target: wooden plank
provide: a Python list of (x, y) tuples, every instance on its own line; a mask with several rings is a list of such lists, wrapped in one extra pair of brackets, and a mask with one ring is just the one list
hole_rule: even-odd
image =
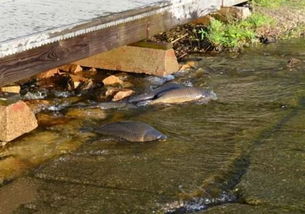
[[(5, 57), (0, 59), (0, 86), (29, 77), (43, 71), (87, 57), (105, 51), (127, 44), (133, 43), (153, 35), (157, 33), (165, 31), (179, 24), (186, 23), (199, 17), (207, 14), (220, 8), (221, 0), (214, 0), (208, 2), (204, 0), (192, 0), (185, 4), (181, 4), (176, 7), (173, 5), (163, 8), (157, 13), (150, 13), (142, 18), (132, 21), (113, 26), (81, 35), (73, 38), (55, 42), (23, 52)], [(87, 24), (92, 26), (92, 23)], [(155, 8), (150, 10), (157, 10)]]
[(122, 0), (118, 1), (98, 0), (67, 0), (63, 2), (59, 0), (50, 0), (46, 1), (36, 0), (17, 0), (19, 1), (4, 0), (0, 9), (0, 27), (2, 30), (0, 33), (0, 57), (2, 57), (17, 53), (69, 38), (79, 36), (91, 32), (154, 15), (159, 14), (165, 11), (171, 12), (174, 17), (182, 20), (191, 13), (195, 13), (199, 14), (208, 10), (215, 5), (219, 7), (221, 0), (213, 0), (211, 1), (205, 0), (145, 0), (141, 1), (137, 0)]
[(100, 0), (49, 0), (45, 1), (37, 0), (20, 0), (16, 1), (8, 0), (2, 0), (0, 10), (0, 57), (2, 57), (24, 51), (57, 41), (70, 38), (79, 35), (122, 23), (127, 21), (137, 14), (144, 14), (155, 7), (162, 7), (170, 4), (170, 0), (145, 0), (141, 1), (135, 0), (122, 0), (118, 1)]

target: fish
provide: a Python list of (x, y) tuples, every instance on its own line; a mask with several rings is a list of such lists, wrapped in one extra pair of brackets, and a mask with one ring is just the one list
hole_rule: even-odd
[(121, 122), (117, 122), (109, 123), (97, 128), (95, 131), (100, 134), (113, 136), (119, 138), (124, 139), (130, 142), (146, 142), (158, 140), (164, 140), (168, 137), (162, 133), (151, 126), (143, 122), (133, 121), (119, 121)]
[(186, 87), (177, 83), (167, 83), (163, 85), (162, 86), (155, 89), (150, 92), (138, 95), (132, 97), (127, 101), (130, 103), (134, 103), (141, 102), (154, 99), (160, 96), (161, 94), (171, 90)]
[(168, 91), (163, 93), (157, 98), (148, 103), (148, 104), (152, 105), (157, 104), (168, 104), (181, 103), (199, 100), (206, 102), (210, 100), (216, 100), (217, 98), (216, 94), (211, 90), (206, 90), (198, 88), (192, 87), (183, 87), (185, 88), (180, 88)]

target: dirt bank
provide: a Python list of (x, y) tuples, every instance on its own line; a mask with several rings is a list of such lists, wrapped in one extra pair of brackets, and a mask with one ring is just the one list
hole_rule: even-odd
[(245, 19), (234, 19), (220, 20), (218, 15), (213, 14), (208, 16), (201, 21), (179, 26), (169, 31), (157, 35), (152, 38), (153, 41), (169, 42), (173, 44), (178, 60), (190, 54), (197, 54), (219, 52), (224, 51), (230, 51), (237, 52), (244, 48), (254, 44), (262, 43), (266, 44), (275, 42), (280, 39), (286, 39), (304, 36), (305, 32), (305, 2), (298, 0), (288, 1), (284, 0), (280, 1), (268, 1), (256, 0), (240, 6), (249, 8), (252, 12), (251, 16)]

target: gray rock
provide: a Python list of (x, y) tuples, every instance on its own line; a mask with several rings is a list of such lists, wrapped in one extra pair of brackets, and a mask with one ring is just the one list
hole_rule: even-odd
[(136, 108), (136, 106), (132, 104), (125, 102), (103, 102), (90, 106), (92, 109), (92, 107), (96, 108), (96, 107), (100, 108), (104, 110), (109, 109), (129, 109)]

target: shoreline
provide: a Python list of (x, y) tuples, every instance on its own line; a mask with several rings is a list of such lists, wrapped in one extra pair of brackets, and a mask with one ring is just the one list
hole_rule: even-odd
[(178, 60), (182, 60), (186, 56), (193, 54), (213, 54), (223, 52), (239, 52), (248, 47), (259, 44), (266, 44), (273, 43), (279, 40), (305, 37), (305, 3), (299, 0), (294, 0), (292, 3), (285, 0), (277, 4), (267, 3), (263, 0), (255, 0), (255, 1), (240, 5), (239, 7), (248, 9), (253, 13), (247, 18), (236, 17), (236, 14), (229, 13), (224, 16), (220, 17), (218, 12), (201, 18), (197, 21), (183, 25), (178, 26), (172, 30), (158, 34), (151, 38), (152, 41), (161, 42), (167, 42), (172, 43)]

